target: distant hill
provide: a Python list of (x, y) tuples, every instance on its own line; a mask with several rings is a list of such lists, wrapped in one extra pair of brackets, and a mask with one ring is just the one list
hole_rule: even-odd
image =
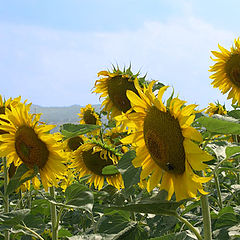
[[(40, 120), (47, 123), (48, 124), (52, 124), (61, 125), (65, 123), (79, 123), (79, 117), (80, 116), (76, 115), (80, 113), (80, 109), (84, 106), (77, 105), (73, 105), (68, 107), (44, 107), (36, 105), (32, 105), (31, 108), (31, 113), (42, 113), (41, 119)], [(100, 104), (96, 105), (92, 105), (95, 109), (96, 112), (100, 112)]]

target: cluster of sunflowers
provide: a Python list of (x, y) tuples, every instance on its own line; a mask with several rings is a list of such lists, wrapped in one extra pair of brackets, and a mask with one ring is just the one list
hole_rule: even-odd
[[(168, 193), (167, 200), (171, 199), (173, 195), (177, 201), (189, 198), (196, 198), (199, 191), (202, 195), (206, 195), (203, 184), (209, 181), (212, 177), (206, 176), (207, 162), (214, 158), (202, 148), (203, 138), (201, 132), (192, 126), (197, 114), (204, 111), (196, 109), (198, 105), (192, 104), (188, 105), (182, 100), (172, 94), (167, 98), (162, 97), (169, 88), (155, 81), (147, 81), (145, 76), (139, 78), (139, 73), (133, 74), (130, 67), (122, 71), (118, 68), (113, 67), (112, 71), (102, 71), (97, 74), (99, 78), (95, 83), (93, 92), (99, 94), (103, 100), (101, 113), (97, 113), (89, 103), (86, 107), (80, 109), (79, 117), (81, 126), (96, 126), (84, 134), (74, 134), (70, 136), (65, 135), (63, 131), (59, 133), (49, 133), (55, 126), (46, 124), (40, 121), (41, 114), (31, 114), (30, 109), (31, 105), (25, 101), (21, 103), (21, 98), (3, 100), (0, 95), (0, 157), (6, 160), (6, 168), (14, 171), (9, 176), (13, 175), (23, 163), (29, 170), (23, 177), (30, 176), (36, 167), (38, 173), (19, 187), (23, 190), (30, 189), (30, 181), (37, 190), (42, 185), (47, 192), (49, 187), (60, 187), (64, 190), (76, 180), (84, 177), (89, 185), (100, 190), (107, 184), (111, 185), (120, 190), (124, 188), (124, 183), (121, 173), (117, 170), (106, 173), (108, 167), (116, 167), (122, 156), (129, 150), (136, 150), (136, 157), (132, 162), (133, 166), (141, 169), (139, 186), (150, 192), (154, 189), (164, 190)], [(235, 107), (240, 104), (240, 40), (236, 39), (230, 51), (220, 46), (221, 52), (213, 51), (216, 63), (210, 68), (213, 87), (219, 88), (223, 94), (227, 93)], [(204, 112), (210, 116), (217, 114), (223, 115), (227, 114), (226, 108), (219, 103), (212, 104)]]

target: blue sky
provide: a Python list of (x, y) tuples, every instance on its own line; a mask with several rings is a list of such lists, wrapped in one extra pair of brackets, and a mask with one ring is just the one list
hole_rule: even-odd
[(226, 96), (222, 96), (218, 89), (213, 89), (210, 84), (208, 68), (213, 64), (210, 58), (211, 50), (217, 50), (217, 43), (229, 48), (236, 37), (239, 37), (239, 18), (240, 0), (210, 0), (114, 0), (27, 0), (0, 0), (0, 73), (1, 83), (0, 94), (7, 98), (20, 96), (36, 104), (44, 106), (67, 106), (75, 104), (83, 105), (99, 103), (99, 96), (90, 92), (93, 87), (99, 71), (111, 68), (111, 64), (117, 64), (122, 67), (131, 63), (134, 72), (141, 71), (142, 75), (147, 74), (147, 80), (156, 79), (167, 85), (173, 86), (180, 98), (204, 107), (210, 102), (218, 100), (222, 103), (227, 103)]

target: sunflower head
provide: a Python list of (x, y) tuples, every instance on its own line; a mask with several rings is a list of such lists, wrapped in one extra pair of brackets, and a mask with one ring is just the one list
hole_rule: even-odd
[(130, 113), (114, 118), (117, 120), (130, 127), (135, 127), (135, 131), (125, 138), (121, 140), (123, 144), (132, 144), (136, 149), (136, 157), (132, 162), (135, 167), (142, 167), (141, 177), (140, 175), (141, 182), (145, 182), (149, 192), (158, 186), (162, 189), (168, 191), (168, 198), (170, 199), (175, 191), (176, 200), (196, 197), (197, 190), (204, 194), (203, 188), (201, 183), (209, 180), (211, 178), (203, 178), (196, 175), (192, 170), (202, 170), (207, 166), (203, 162), (212, 159), (209, 155), (200, 149), (197, 143), (202, 141), (202, 135), (195, 129), (191, 125), (195, 117), (195, 109), (197, 105), (194, 104), (185, 106), (186, 102), (171, 96), (167, 101), (167, 105), (163, 104), (162, 97), (168, 87), (165, 86), (159, 89), (157, 96), (153, 93), (152, 88), (155, 82), (151, 82), (147, 88), (140, 88), (136, 80), (135, 85), (138, 90), (138, 95), (128, 90), (127, 95), (135, 112)]
[(105, 178), (108, 184), (112, 185), (118, 189), (123, 188), (123, 181), (120, 173), (108, 175), (103, 174), (102, 171), (104, 167), (117, 164), (119, 158), (119, 154), (115, 151), (107, 146), (102, 144), (98, 142), (93, 142), (91, 143), (85, 143), (76, 150), (73, 155), (73, 162), (72, 167), (76, 169), (76, 173), (79, 174), (79, 178), (84, 177), (82, 176), (91, 175), (87, 182), (90, 183), (90, 187), (94, 183), (95, 188), (102, 189), (104, 182)]
[(95, 111), (95, 109), (91, 106), (93, 105), (89, 104), (84, 107), (80, 109), (80, 114), (78, 114), (80, 119), (80, 124), (88, 124), (99, 125), (100, 127), (101, 123), (99, 116)]
[(36, 166), (38, 167), (43, 185), (46, 190), (52, 185), (57, 186), (57, 181), (64, 176), (65, 171), (64, 160), (61, 143), (56, 139), (55, 135), (49, 133), (49, 131), (55, 127), (54, 125), (47, 125), (39, 123), (40, 115), (38, 114), (29, 114), (29, 106), (19, 102), (15, 107), (10, 110), (6, 107), (5, 114), (1, 116), (2, 120), (0, 120), (0, 129), (8, 132), (0, 135), (1, 146), (0, 144), (0, 156), (7, 157), (7, 164), (9, 167), (12, 162), (16, 168), (23, 163), (31, 170)]
[(83, 135), (78, 135), (80, 136), (76, 136), (69, 138), (65, 140), (63, 145), (64, 151), (68, 152), (72, 152), (78, 149), (78, 147), (80, 147), (83, 143), (87, 141), (87, 138)]
[(214, 103), (216, 104), (212, 103), (209, 103), (209, 106), (208, 106), (206, 111), (204, 112), (206, 113), (210, 116), (215, 115), (213, 114), (226, 115), (227, 113), (227, 109), (226, 111), (225, 105), (222, 105), (218, 102)]
[[(102, 77), (95, 82), (95, 89), (93, 92), (101, 94), (99, 98), (103, 97), (104, 99), (102, 106), (104, 106), (104, 110), (108, 112), (108, 117), (111, 116), (111, 118), (121, 114), (123, 112), (125, 113), (132, 108), (129, 100), (126, 95), (127, 90), (130, 90), (138, 94), (134, 84), (134, 79), (138, 77), (139, 73), (134, 75), (131, 71), (131, 65), (129, 68), (122, 71), (120, 69), (113, 66), (113, 71), (100, 71), (97, 75)], [(144, 82), (144, 77), (139, 79), (139, 81)]]
[(211, 66), (209, 71), (214, 72), (210, 77), (213, 81), (212, 83), (213, 87), (219, 88), (223, 94), (229, 92), (228, 95), (228, 99), (232, 99), (232, 104), (238, 103), (239, 106), (240, 102), (240, 42), (239, 38), (234, 40), (234, 45), (230, 48), (232, 49), (228, 50), (223, 47), (219, 45), (218, 45), (220, 50), (219, 52), (215, 51), (212, 51), (212, 53), (216, 58), (217, 59), (213, 59), (216, 63), (212, 66)]
[[(14, 98), (15, 99), (10, 98), (6, 100), (3, 100), (2, 96), (0, 94), (0, 120), (5, 121), (7, 121), (3, 119), (2, 120), (1, 115), (4, 115), (5, 114), (5, 110), (6, 108), (10, 110), (11, 110), (12, 107), (14, 107), (20, 102), (21, 98), (22, 97)], [(0, 135), (8, 132), (5, 131), (3, 130), (0, 130)]]

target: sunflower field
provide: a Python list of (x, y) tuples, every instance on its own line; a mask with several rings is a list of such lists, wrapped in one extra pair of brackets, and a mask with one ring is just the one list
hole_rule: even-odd
[(221, 240), (240, 239), (240, 78), (240, 40), (235, 38), (233, 46), (229, 50), (219, 45), (219, 51), (212, 51), (214, 64), (210, 69), (213, 88), (217, 88), (233, 102), (230, 110), (218, 102), (212, 103), (200, 110), (196, 104), (189, 104), (174, 94), (174, 89), (158, 81), (149, 81), (146, 76), (141, 76), (140, 72), (134, 74), (130, 67), (122, 69), (114, 65), (111, 70), (100, 71), (92, 92), (98, 95), (103, 102), (99, 113), (89, 104), (79, 110), (79, 124), (68, 123), (61, 125), (57, 131), (54, 125), (49, 125), (41, 121), (41, 113), (31, 113), (31, 103), (21, 97), (4, 99), (0, 94), (0, 239), (8, 240), (12, 239), (27, 240), (34, 239), (105, 240), (188, 240), (193, 239), (204, 240), (217, 239)]

